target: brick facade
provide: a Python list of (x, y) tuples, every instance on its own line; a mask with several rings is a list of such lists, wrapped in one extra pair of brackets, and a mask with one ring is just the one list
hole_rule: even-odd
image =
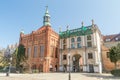
[[(111, 35), (103, 36), (103, 40), (102, 53), (102, 59), (103, 67), (103, 71), (108, 72), (114, 69), (115, 67), (114, 63), (111, 62), (109, 56), (109, 49), (114, 46), (117, 46), (118, 43), (120, 43), (120, 34), (115, 34)], [(118, 68), (120, 68), (120, 63), (118, 60), (117, 67)]]
[(44, 72), (57, 71), (58, 69), (59, 63), (58, 59), (59, 61), (58, 53), (59, 55), (59, 35), (55, 32), (54, 32), (50, 26), (44, 26), (35, 31), (32, 31), (32, 33), (24, 35), (26, 34), (22, 33), (20, 35), (20, 44), (23, 44), (25, 46), (26, 50), (26, 56), (28, 57), (27, 64), (24, 65), (24, 67), (30, 71)]

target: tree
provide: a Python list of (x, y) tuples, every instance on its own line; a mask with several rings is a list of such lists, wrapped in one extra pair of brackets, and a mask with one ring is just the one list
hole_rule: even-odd
[(117, 67), (117, 63), (120, 59), (120, 42), (117, 46), (113, 46), (109, 51), (110, 61), (114, 63), (115, 65), (115, 70)]
[[(18, 47), (18, 49), (17, 47), (13, 55), (13, 57), (15, 59), (13, 59), (16, 64), (16, 68), (21, 71), (23, 67), (22, 63), (25, 62), (26, 58), (25, 54), (25, 50), (24, 45), (20, 44)], [(15, 60), (16, 60), (16, 61), (15, 62)]]

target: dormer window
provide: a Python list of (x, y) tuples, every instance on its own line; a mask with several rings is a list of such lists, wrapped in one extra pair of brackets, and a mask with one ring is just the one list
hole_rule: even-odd
[(114, 39), (116, 40), (117, 41), (118, 41), (118, 37)]
[(107, 42), (111, 40), (109, 39), (104, 40)]

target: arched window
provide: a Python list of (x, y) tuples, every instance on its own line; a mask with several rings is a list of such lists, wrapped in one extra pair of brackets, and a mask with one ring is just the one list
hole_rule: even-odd
[(88, 35), (87, 38), (87, 40), (91, 40), (91, 35)]
[(75, 39), (73, 38), (72, 37), (71, 42), (75, 42)]
[(77, 42), (80, 42), (81, 40), (81, 38), (79, 36), (77, 39)]

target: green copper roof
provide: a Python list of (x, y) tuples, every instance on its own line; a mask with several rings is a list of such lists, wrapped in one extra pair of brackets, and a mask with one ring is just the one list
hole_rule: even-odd
[(23, 29), (19, 32), (22, 33), (24, 34), (24, 30)]
[(51, 25), (50, 22), (44, 22), (45, 27), (47, 25)]
[(51, 25), (50, 20), (50, 16), (48, 10), (48, 6), (46, 6), (46, 9), (45, 14), (43, 18), (44, 20), (43, 19), (43, 24), (44, 26), (49, 25)]
[(46, 6), (46, 9), (45, 16), (49, 16), (50, 17), (48, 9), (48, 6)]
[(66, 38), (74, 36), (79, 36), (92, 34), (93, 33), (92, 30), (92, 26), (85, 26), (87, 27), (81, 26), (83, 27), (75, 29), (64, 31), (59, 33), (61, 39), (62, 38)]

